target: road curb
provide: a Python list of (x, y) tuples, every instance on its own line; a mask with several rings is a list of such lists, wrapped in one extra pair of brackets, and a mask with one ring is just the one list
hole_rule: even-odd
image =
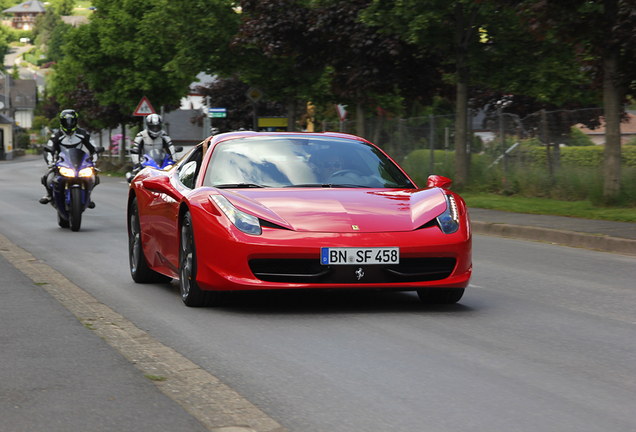
[(124, 317), (99, 301), (55, 270), (0, 234), (0, 254), (11, 264), (40, 286), (80, 320), (84, 326), (91, 330), (119, 352), (148, 378), (153, 380), (162, 392), (179, 404), (212, 432), (286, 432), (283, 427), (238, 393), (211, 374), (174, 350), (156, 340)]
[(629, 255), (636, 255), (636, 240), (613, 237), (605, 235), (584, 233), (544, 228), (478, 221), (471, 221), (473, 234), (514, 238), (542, 242), (546, 242), (568, 246)]

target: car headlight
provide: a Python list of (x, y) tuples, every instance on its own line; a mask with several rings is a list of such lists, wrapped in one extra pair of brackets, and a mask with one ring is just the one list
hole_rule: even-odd
[(438, 224), (443, 233), (447, 234), (451, 234), (456, 232), (459, 228), (459, 214), (456, 202), (452, 195), (445, 195), (447, 206), (446, 210), (441, 215), (437, 217)]
[(90, 177), (93, 175), (93, 171), (92, 167), (88, 167), (79, 171), (78, 176), (81, 177)]
[(75, 171), (72, 169), (64, 167), (60, 167), (59, 170), (60, 175), (67, 177), (75, 177)]
[(261, 235), (262, 233), (261, 227), (258, 218), (243, 212), (234, 207), (226, 198), (221, 195), (210, 195), (210, 196), (222, 211), (239, 230), (247, 234), (254, 235)]

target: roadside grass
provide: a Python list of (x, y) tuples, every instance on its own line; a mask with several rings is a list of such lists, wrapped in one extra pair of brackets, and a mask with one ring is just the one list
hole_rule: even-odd
[(165, 381), (169, 378), (162, 376), (153, 375), (149, 374), (145, 374), (144, 376), (149, 379), (153, 381)]
[(99, 174), (101, 176), (113, 177), (124, 178), (126, 174), (125, 172), (113, 171), (100, 171)]
[[(603, 188), (603, 177), (601, 167), (582, 167), (562, 166), (552, 177), (544, 166), (522, 166), (517, 163), (510, 163), (504, 175), (502, 164), (491, 165), (493, 158), (486, 154), (476, 154), (472, 156), (470, 171), (470, 183), (462, 190), (457, 190), (470, 207), (522, 213), (565, 216), (578, 218), (629, 222), (636, 223), (636, 166), (623, 166), (621, 170), (621, 194), (613, 206), (604, 205), (602, 194)], [(425, 186), (430, 169), (430, 150), (417, 150), (410, 153), (400, 164), (419, 187)], [(434, 150), (434, 173), (454, 179), (454, 158), (440, 150)]]
[(546, 198), (541, 198), (499, 195), (494, 193), (474, 192), (465, 192), (459, 193), (469, 207), (497, 210), (520, 213), (563, 216), (588, 219), (628, 222), (636, 223), (636, 207), (605, 207), (593, 205), (590, 201), (564, 201)]

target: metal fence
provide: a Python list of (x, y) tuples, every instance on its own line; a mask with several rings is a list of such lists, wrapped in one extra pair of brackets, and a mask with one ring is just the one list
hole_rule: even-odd
[[(602, 107), (576, 110), (542, 111), (533, 113), (524, 118), (500, 111), (492, 116), (473, 111), (469, 113), (467, 141), (469, 151), (476, 153), (492, 150), (495, 144), (504, 153), (511, 146), (505, 138), (503, 146), (501, 137), (513, 137), (522, 140), (535, 138), (543, 146), (550, 146), (558, 156), (558, 147), (565, 145), (570, 145), (573, 138), (572, 127), (579, 126), (591, 137), (601, 139), (594, 144), (603, 144)], [(363, 136), (382, 148), (398, 160), (415, 150), (422, 149), (454, 150), (455, 134), (455, 115), (431, 115), (426, 117), (404, 118), (375, 118), (365, 119), (365, 130)], [(323, 131), (336, 131), (357, 134), (357, 122), (345, 120), (344, 122), (323, 122)]]
[[(578, 109), (577, 110), (541, 111), (533, 113), (523, 118), (500, 110), (496, 114), (486, 115), (482, 112), (470, 111), (467, 127), (467, 150), (469, 154), (481, 154), (492, 159), (489, 163), (507, 165), (510, 159), (515, 159), (515, 163), (524, 163), (520, 142), (545, 148), (546, 169), (555, 170), (559, 165), (561, 146), (581, 145), (581, 140), (587, 140), (587, 144), (604, 144), (604, 130), (602, 126), (603, 108)], [(456, 124), (454, 115), (431, 115), (427, 117), (406, 118), (377, 118), (365, 119), (365, 130), (363, 136), (376, 144), (399, 162), (416, 150), (430, 149), (430, 167), (432, 172), (434, 164), (434, 150), (442, 150), (454, 152)], [(357, 122), (344, 120), (344, 122), (323, 122), (323, 131), (336, 131), (357, 134)], [(623, 125), (625, 139), (629, 139), (629, 117), (626, 113)]]

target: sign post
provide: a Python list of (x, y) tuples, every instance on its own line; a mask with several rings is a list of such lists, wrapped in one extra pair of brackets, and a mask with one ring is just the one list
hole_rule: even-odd
[(246, 96), (252, 101), (253, 105), (253, 130), (258, 132), (258, 120), (256, 108), (256, 104), (263, 96), (263, 92), (259, 89), (255, 87), (250, 87), (246, 93)]

